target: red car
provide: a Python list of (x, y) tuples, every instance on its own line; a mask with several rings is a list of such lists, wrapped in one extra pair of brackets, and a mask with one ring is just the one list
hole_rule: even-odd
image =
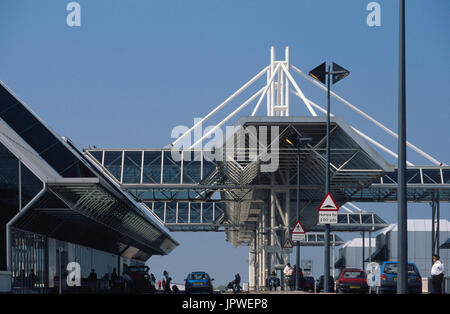
[(339, 275), (336, 284), (336, 289), (337, 293), (342, 293), (346, 292), (355, 293), (367, 293), (369, 289), (366, 278), (366, 274), (363, 270), (357, 269), (343, 269)]

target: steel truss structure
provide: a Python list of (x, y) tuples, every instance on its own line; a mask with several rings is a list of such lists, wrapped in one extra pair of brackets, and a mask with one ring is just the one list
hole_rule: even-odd
[[(286, 144), (286, 140), (301, 136), (311, 137), (312, 141), (301, 150), (300, 185), (300, 220), (307, 231), (320, 234), (323, 229), (319, 224), (317, 208), (324, 195), (326, 121), (324, 116), (318, 116), (317, 112), (326, 113), (323, 108), (306, 97), (291, 73), (291, 69), (326, 92), (326, 87), (306, 75), (290, 63), (288, 47), (285, 51), (285, 60), (276, 61), (274, 47), (271, 47), (270, 64), (168, 146), (162, 149), (86, 149), (85, 154), (123, 190), (127, 191), (172, 231), (225, 231), (227, 240), (236, 246), (249, 245), (249, 275), (251, 289), (263, 288), (270, 272), (278, 265), (289, 262), (289, 254), (268, 251), (268, 247), (281, 246), (289, 236), (296, 219), (297, 150)], [(351, 202), (391, 202), (397, 199), (397, 173), (395, 167), (386, 162), (372, 146), (396, 158), (397, 154), (374, 139), (332, 114), (331, 125), (331, 192), (341, 208), (347, 212), (338, 213), (338, 223), (331, 226), (333, 231), (370, 232), (386, 227), (387, 223), (373, 213), (367, 213)], [(433, 208), (439, 208), (438, 203), (450, 201), (450, 168), (409, 142), (408, 146), (430, 162), (432, 166), (416, 166), (408, 161), (408, 202), (433, 202)], [(254, 84), (264, 79), (265, 83), (255, 93), (239, 105), (220, 122), (184, 148), (183, 143), (205, 122)], [(234, 123), (234, 133), (214, 149), (205, 150), (201, 144), (251, 103), (254, 107), (250, 117), (242, 117)], [(332, 92), (330, 95), (396, 139), (397, 134), (340, 96)], [(290, 117), (291, 96), (298, 97), (312, 117)], [(256, 116), (264, 99), (266, 104), (266, 116)], [(207, 158), (212, 152), (221, 157), (213, 160)], [(181, 152), (181, 159), (174, 158), (173, 151)], [(271, 164), (277, 164), (273, 170), (267, 171)], [(258, 143), (258, 148), (253, 147), (250, 143)]]

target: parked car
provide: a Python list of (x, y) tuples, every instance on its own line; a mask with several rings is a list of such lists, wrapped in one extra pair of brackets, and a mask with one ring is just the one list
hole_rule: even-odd
[[(321, 275), (317, 281), (316, 284), (316, 292), (320, 293), (323, 289), (324, 291), (324, 275)], [(334, 292), (335, 291), (334, 286), (334, 280), (332, 276), (329, 276), (329, 282), (330, 292)]]
[(198, 272), (193, 272), (189, 274), (185, 280), (185, 290), (186, 294), (188, 294), (194, 292), (204, 292), (212, 294), (213, 292), (213, 287), (212, 282), (214, 279), (209, 276), (206, 272), (202, 272), (200, 271)]
[(362, 270), (358, 269), (352, 269), (343, 269), (340, 273), (337, 278), (336, 285), (336, 289), (337, 293), (342, 293), (346, 292), (355, 293), (367, 293), (369, 290), (366, 277), (366, 273)]
[(313, 277), (309, 276), (305, 276), (303, 282), (303, 290), (306, 291), (315, 291), (315, 281)]
[(155, 293), (155, 288), (150, 279), (150, 276), (148, 272), (151, 269), (145, 265), (140, 266), (128, 266), (127, 270), (131, 278), (131, 292), (136, 293)]
[[(395, 293), (397, 290), (397, 283), (398, 273), (397, 275), (398, 267), (398, 262), (392, 261), (386, 261), (381, 264), (380, 269), (380, 284), (381, 282), (380, 291), (382, 293), (388, 293), (390, 292)], [(419, 294), (422, 293), (422, 279), (420, 275), (419, 271), (417, 267), (414, 263), (408, 263), (408, 293), (415, 293)]]

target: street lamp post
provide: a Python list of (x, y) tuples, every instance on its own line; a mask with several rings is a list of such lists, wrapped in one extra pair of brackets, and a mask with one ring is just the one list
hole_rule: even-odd
[[(331, 82), (330, 78), (331, 76), (330, 65), (328, 65), (327, 78), (327, 112), (326, 135), (326, 169), (325, 192), (327, 195), (330, 191), (330, 130), (330, 88)], [(324, 292), (330, 292), (329, 282), (330, 264), (330, 224), (325, 224), (325, 247), (324, 268), (325, 272), (324, 277)]]
[[(300, 141), (300, 136), (298, 137), (297, 150), (297, 191), (296, 196), (297, 200), (296, 209), (296, 213), (297, 221), (299, 221), (300, 215)], [(296, 241), (296, 261), (295, 286), (295, 290), (298, 291), (300, 287), (299, 282), (299, 278), (300, 256), (300, 241)]]
[[(323, 84), (327, 83), (327, 105), (326, 140), (326, 160), (325, 183), (325, 196), (330, 192), (330, 97), (331, 83), (335, 84), (342, 79), (349, 75), (350, 72), (344, 68), (333, 62), (332, 65), (332, 72), (329, 64), (326, 70), (326, 62), (323, 63), (309, 72), (309, 75), (320, 81)], [(324, 266), (324, 292), (330, 292), (329, 280), (330, 276), (330, 224), (325, 224), (325, 243)], [(325, 82), (325, 76), (327, 77)]]
[(399, 81), (398, 116), (398, 188), (397, 192), (398, 198), (398, 263), (399, 261), (398, 271), (397, 294), (406, 294), (408, 290), (407, 251), (407, 213), (406, 190), (406, 97), (405, 90), (406, 86), (405, 79), (406, 74), (405, 71), (405, 0), (400, 0), (399, 5)]
[[(309, 143), (312, 139), (308, 137), (303, 137), (300, 135), (298, 135), (296, 149), (297, 147), (297, 191), (296, 196), (297, 200), (296, 209), (296, 213), (297, 221), (301, 220), (300, 219), (300, 159), (301, 147)], [(300, 241), (296, 241), (296, 264), (295, 285), (295, 289), (298, 290), (300, 289), (299, 275), (300, 263)], [(285, 141), (292, 146), (295, 147), (294, 143), (288, 139)]]

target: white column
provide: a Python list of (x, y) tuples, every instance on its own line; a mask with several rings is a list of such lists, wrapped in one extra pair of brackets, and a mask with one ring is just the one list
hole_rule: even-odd
[(252, 238), (249, 248), (249, 289), (250, 291), (254, 291), (255, 287), (255, 256), (255, 238)]
[[(288, 116), (290, 115), (289, 100), (290, 95), (290, 91), (289, 80), (286, 75), (284, 75), (285, 81), (285, 101), (286, 111), (285, 115)], [(289, 48), (287, 45), (285, 48), (285, 57), (287, 69), (290, 70), (290, 57)]]
[[(275, 95), (274, 85), (273, 80), (270, 87), (271, 100), (270, 98), (270, 102), (271, 106), (270, 111), (270, 115), (268, 116), (274, 116)], [(271, 69), (271, 73), (274, 74), (275, 68), (275, 49), (272, 45), (271, 50), (271, 63), (270, 67)]]

